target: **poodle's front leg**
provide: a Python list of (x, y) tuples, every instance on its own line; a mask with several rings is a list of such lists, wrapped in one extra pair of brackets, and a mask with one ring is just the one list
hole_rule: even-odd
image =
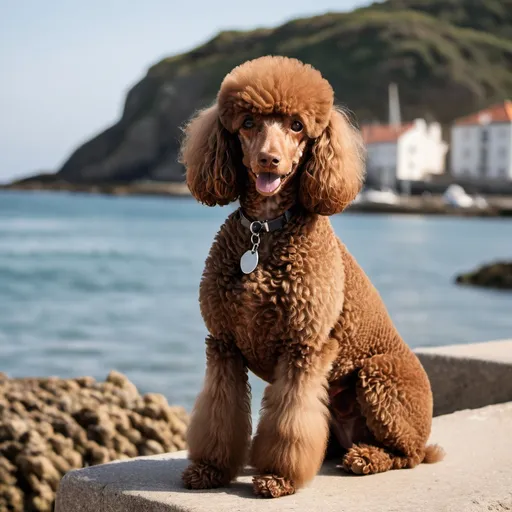
[(250, 388), (248, 382), (247, 370), (241, 354), (232, 342), (208, 337), (206, 341), (207, 345), (207, 366), (204, 386), (195, 404), (187, 434), (187, 440), (189, 448), (189, 457), (192, 462), (182, 475), (184, 485), (191, 489), (204, 489), (220, 487), (228, 484), (237, 474), (246, 461), (251, 432), (250, 397)]
[(327, 443), (329, 428), (329, 413), (327, 405), (327, 379), (335, 353), (329, 346), (322, 351), (300, 358), (286, 353), (280, 358), (273, 383), (266, 388), (263, 400), (262, 414), (252, 446), (251, 455), (251, 463), (260, 473), (253, 480), (255, 494), (265, 497), (277, 497), (291, 494), (315, 477), (323, 461)]

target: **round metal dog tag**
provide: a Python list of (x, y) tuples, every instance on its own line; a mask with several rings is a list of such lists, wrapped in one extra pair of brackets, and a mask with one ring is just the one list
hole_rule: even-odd
[(249, 250), (242, 255), (240, 262), (240, 266), (243, 273), (248, 274), (252, 273), (258, 265), (259, 257), (257, 251)]

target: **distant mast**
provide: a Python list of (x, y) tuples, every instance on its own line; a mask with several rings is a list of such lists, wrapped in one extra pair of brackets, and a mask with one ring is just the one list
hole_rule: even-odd
[[(390, 126), (394, 127), (397, 132), (400, 128), (402, 123), (401, 119), (401, 115), (399, 97), (398, 87), (396, 83), (390, 83), (388, 92), (389, 96), (389, 122)], [(409, 196), (410, 194), (410, 182), (407, 180), (402, 180), (401, 187), (403, 194)], [(398, 168), (395, 172), (395, 176), (396, 178)], [(398, 159), (397, 164), (398, 166)]]
[(398, 87), (396, 83), (389, 83), (389, 124), (397, 129), (401, 126), (401, 116), (399, 98)]

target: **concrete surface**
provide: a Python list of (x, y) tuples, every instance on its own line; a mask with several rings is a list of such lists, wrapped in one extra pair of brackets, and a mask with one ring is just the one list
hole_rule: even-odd
[(196, 512), (256, 512), (260, 511), (349, 512), (355, 511), (396, 512), (464, 512), (512, 510), (512, 403), (489, 406), (478, 410), (463, 411), (435, 418), (431, 440), (443, 446), (447, 453), (445, 460), (433, 465), (423, 464), (413, 470), (396, 470), (381, 474), (361, 477), (348, 475), (335, 468), (335, 463), (325, 464), (320, 473), (310, 485), (295, 495), (275, 500), (258, 499), (252, 496), (249, 470), (228, 488), (208, 491), (189, 491), (181, 488), (180, 475), (186, 464), (186, 452), (121, 461), (70, 472), (61, 480), (55, 512), (167, 512), (171, 511)]
[(512, 339), (510, 340), (499, 340), (470, 344), (448, 345), (436, 347), (427, 347), (415, 349), (417, 353), (432, 354), (471, 359), (476, 359), (483, 360), (505, 364), (512, 364)]
[(429, 376), (434, 396), (434, 416), (445, 414), (465, 409), (475, 409), (488, 405), (512, 401), (512, 340), (503, 340), (465, 345), (455, 345), (427, 348), (420, 348), (415, 350)]

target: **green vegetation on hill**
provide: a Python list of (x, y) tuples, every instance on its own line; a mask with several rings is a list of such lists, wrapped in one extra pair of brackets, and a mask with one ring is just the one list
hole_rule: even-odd
[(371, 8), (380, 8), (388, 11), (409, 9), (422, 12), (460, 27), (473, 29), (490, 33), (500, 37), (512, 39), (512, 0), (389, 0), (381, 4), (374, 4)]
[(193, 112), (212, 101), (225, 74), (245, 60), (267, 54), (278, 54), (296, 57), (317, 67), (334, 86), (337, 102), (353, 111), (361, 122), (387, 119), (387, 92), (390, 81), (398, 83), (403, 117), (407, 120), (420, 116), (447, 124), (457, 117), (512, 96), (512, 0), (389, 0), (348, 13), (332, 13), (305, 19), (296, 19), (274, 29), (222, 32), (213, 39), (187, 53), (165, 59), (150, 68), (146, 76), (128, 94), (123, 115), (119, 122), (75, 151), (59, 172), (58, 177), (71, 181), (127, 181), (139, 179), (182, 180), (184, 171), (176, 161), (182, 125)]

